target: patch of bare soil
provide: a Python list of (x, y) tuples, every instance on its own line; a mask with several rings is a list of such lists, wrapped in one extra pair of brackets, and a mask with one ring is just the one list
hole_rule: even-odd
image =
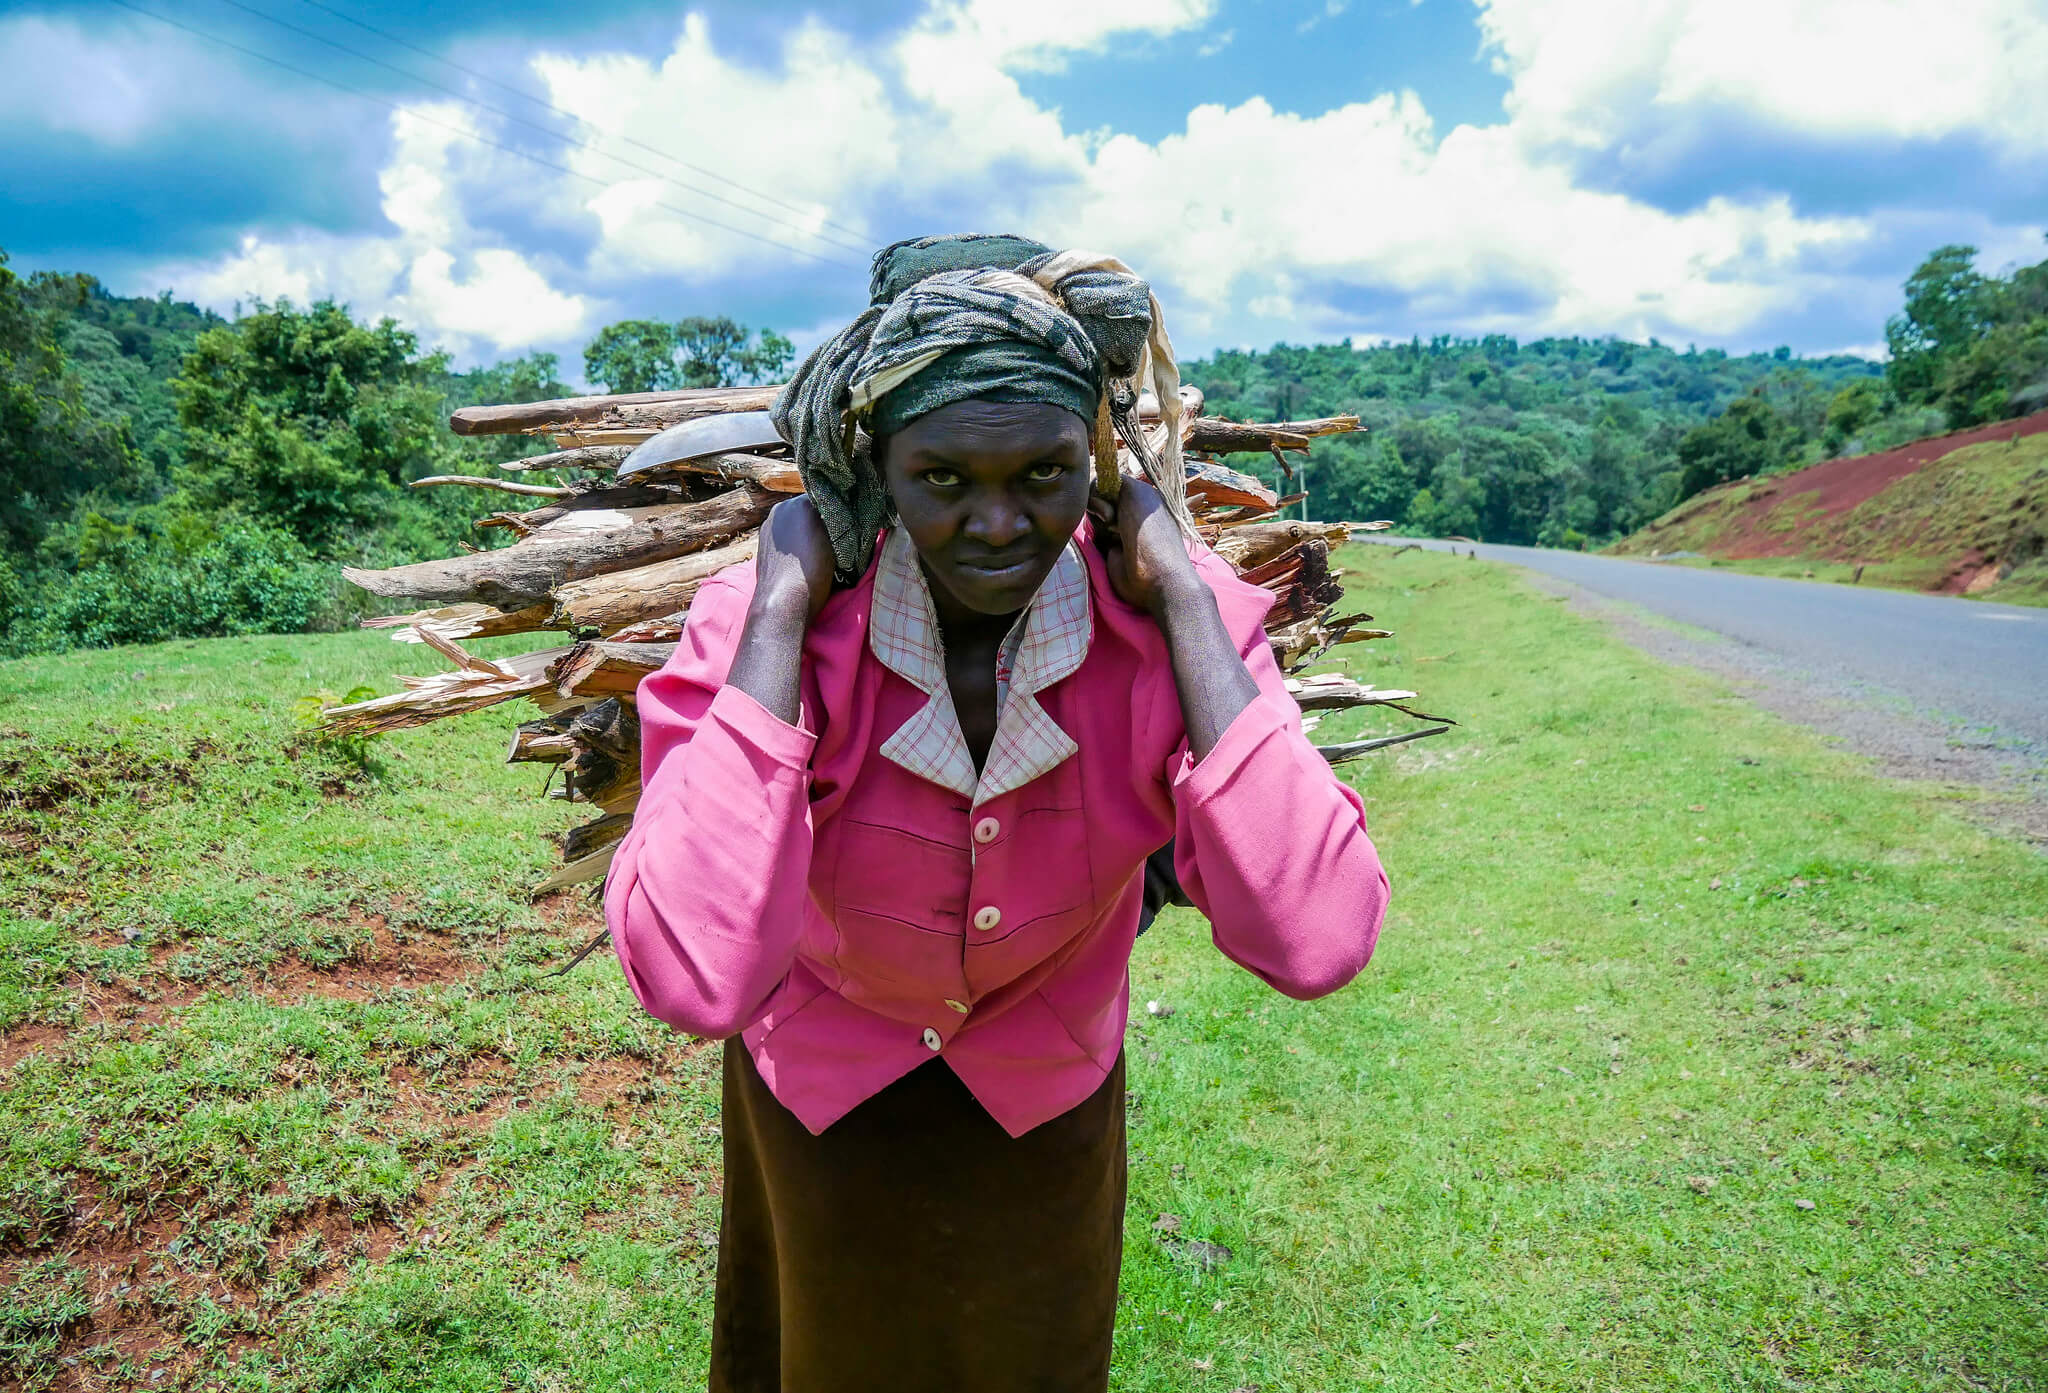
[[(381, 913), (363, 921), (372, 930), (370, 943), (332, 966), (314, 966), (293, 955), (265, 963), (254, 980), (235, 984), (228, 994), (249, 995), (280, 1003), (321, 998), (365, 1002), (398, 990), (448, 984), (476, 975), (485, 966), (446, 935), (413, 931), (399, 935)], [(147, 968), (105, 982), (77, 979), (80, 1024), (112, 1023), (125, 1028), (131, 1038), (212, 994), (225, 991), (220, 981), (186, 981), (171, 976), (162, 965), (190, 945), (178, 941), (153, 948)], [(42, 1023), (28, 1023), (0, 1035), (0, 1074), (37, 1051), (60, 1048), (70, 1029)]]
[(2048, 776), (2030, 755), (1986, 740), (1961, 738), (1947, 726), (1879, 694), (1818, 679), (1753, 646), (1694, 636), (1643, 620), (1637, 611), (1555, 577), (1528, 571), (1525, 579), (1566, 598), (1576, 611), (1598, 617), (1628, 643), (1662, 660), (1691, 667), (1728, 681), (1739, 694), (1772, 713), (1814, 729), (1845, 750), (1870, 758), (1884, 776), (1991, 795), (1958, 805), (1966, 816), (2048, 850)]

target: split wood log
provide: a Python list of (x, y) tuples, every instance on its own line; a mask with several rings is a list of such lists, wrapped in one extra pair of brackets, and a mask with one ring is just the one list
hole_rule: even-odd
[(379, 596), (411, 596), (448, 602), (483, 601), (504, 610), (522, 609), (546, 599), (556, 587), (591, 576), (680, 557), (720, 546), (758, 526), (775, 500), (775, 494), (746, 486), (668, 517), (609, 533), (550, 540), (535, 538), (510, 547), (442, 560), (421, 562), (378, 571), (344, 568), (344, 578)]
[(580, 744), (604, 754), (618, 764), (638, 764), (641, 749), (640, 724), (630, 699), (610, 698), (586, 709), (573, 718), (568, 728), (569, 735)]
[(1256, 478), (1213, 462), (1187, 461), (1187, 494), (1191, 506), (1271, 508), (1275, 501), (1275, 493)]
[(552, 650), (552, 663), (543, 671), (546, 681), (558, 696), (598, 700), (611, 696), (633, 696), (642, 678), (663, 666), (676, 649), (673, 643), (626, 644), (603, 641), (584, 641), (566, 650)]
[(606, 814), (632, 812), (636, 807), (641, 794), (641, 774), (637, 759), (631, 766), (618, 766), (601, 757), (584, 760), (584, 770), (577, 772), (575, 759), (564, 765), (565, 777), (563, 785), (549, 795), (556, 800), (593, 805)]
[(580, 824), (564, 833), (561, 840), (565, 860), (574, 861), (616, 843), (622, 839), (631, 826), (633, 814), (628, 813), (609, 813), (588, 823)]
[(1343, 528), (1320, 523), (1295, 521), (1277, 521), (1252, 524), (1232, 529), (1221, 538), (1216, 547), (1217, 554), (1239, 571), (1239, 575), (1311, 538), (1320, 539), (1327, 545), (1339, 545), (1349, 537)]
[(803, 482), (796, 466), (792, 461), (750, 453), (728, 453), (669, 463), (649, 472), (654, 478), (674, 474), (708, 476), (734, 483), (748, 483), (776, 493), (791, 494), (803, 492)]
[(574, 496), (575, 490), (566, 486), (531, 484), (480, 476), (449, 475), (423, 477), (410, 482), (409, 487), (416, 488), (446, 486), (469, 486), (536, 497), (565, 498)]
[(757, 539), (750, 535), (733, 544), (626, 571), (616, 571), (561, 585), (554, 592), (555, 607), (549, 625), (579, 633), (589, 628), (608, 635), (648, 620), (675, 616), (688, 608), (702, 582), (726, 567), (753, 557)]
[(632, 624), (610, 635), (611, 641), (639, 643), (675, 642), (680, 639), (687, 617), (687, 610)]
[(416, 726), (444, 717), (479, 709), (518, 697), (536, 695), (552, 689), (548, 669), (571, 650), (557, 648), (518, 655), (494, 662), (474, 659), (430, 629), (420, 631), (423, 639), (439, 651), (463, 654), (455, 671), (428, 675), (400, 677), (405, 689), (397, 693), (322, 711), (324, 728), (339, 734), (368, 734)]
[(544, 628), (552, 607), (545, 603), (510, 612), (482, 603), (466, 603), (420, 610), (409, 614), (370, 617), (359, 621), (359, 626), (368, 629), (392, 628), (394, 642), (422, 643), (422, 630), (430, 629), (445, 639), (455, 640), (530, 632)]
[(615, 843), (570, 862), (559, 868), (533, 887), (529, 894), (536, 896), (596, 880), (607, 874), (617, 849)]
[(615, 445), (573, 448), (502, 461), (497, 467), (513, 472), (565, 468), (614, 469), (631, 451), (632, 447)]
[(506, 758), (507, 763), (531, 762), (560, 763), (566, 761), (577, 749), (576, 743), (569, 733), (570, 724), (578, 713), (566, 711), (537, 720), (522, 723), (515, 728)]
[(651, 425), (653, 430), (705, 415), (768, 409), (781, 389), (781, 384), (754, 387), (708, 388), (558, 399), (535, 402), (458, 408), (448, 419), (454, 434), (466, 436), (553, 433), (557, 427), (569, 428), (617, 419), (632, 413), (634, 425)]
[(1283, 679), (1287, 690), (1303, 711), (1340, 710), (1369, 705), (1393, 704), (1414, 699), (1416, 693), (1405, 690), (1376, 688), (1341, 673), (1324, 673), (1308, 677)]
[(1205, 417), (1197, 419), (1187, 441), (1187, 448), (1196, 452), (1214, 454), (1243, 453), (1265, 453), (1278, 449), (1306, 452), (1311, 438), (1360, 430), (1359, 419), (1355, 414), (1304, 421), (1258, 423), (1243, 423)]

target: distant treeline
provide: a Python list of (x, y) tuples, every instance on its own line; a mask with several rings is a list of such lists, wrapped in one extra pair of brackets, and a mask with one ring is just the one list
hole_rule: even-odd
[[(484, 509), (468, 489), (407, 489), (408, 481), (439, 473), (484, 473), (518, 447), (517, 442), (461, 440), (446, 429), (446, 414), (459, 405), (534, 400), (571, 394), (553, 354), (534, 353), (461, 373), (390, 318), (365, 325), (338, 304), (258, 303), (231, 321), (175, 299), (115, 297), (89, 275), (14, 275), (0, 255), (0, 656), (190, 636), (332, 628), (353, 620), (360, 597), (338, 585), (336, 562), (385, 567), (494, 543), (471, 523)], [(779, 378), (790, 364), (788, 340), (719, 318), (628, 322), (601, 330), (586, 352), (585, 376), (609, 390), (631, 391)]]
[[(355, 617), (334, 563), (387, 566), (493, 543), (471, 527), (479, 501), (463, 489), (408, 490), (423, 475), (489, 471), (509, 442), (462, 440), (445, 430), (446, 413), (459, 405), (568, 395), (556, 357), (539, 352), (459, 373), (394, 320), (361, 323), (339, 304), (257, 303), (230, 320), (170, 298), (115, 297), (88, 274), (14, 274), (0, 258), (0, 655), (199, 635), (335, 627)], [(1626, 534), (1702, 487), (2048, 406), (2048, 261), (1999, 279), (1972, 271), (1973, 248), (1942, 247), (1907, 281), (1905, 307), (1887, 326), (1891, 363), (1774, 353), (1743, 356), (1608, 339), (1438, 338), (1364, 347), (1341, 344), (1223, 353), (1182, 365), (1215, 414), (1281, 420), (1356, 412), (1371, 433), (1319, 441), (1307, 473), (1282, 487), (1307, 487), (1315, 516), (1394, 519), (1411, 531), (1580, 547)], [(584, 378), (615, 392), (778, 379), (791, 363), (789, 340), (718, 317), (611, 324), (585, 347)]]
[[(1974, 248), (1951, 246), (1935, 251), (1908, 279), (1904, 309), (1885, 326), (1891, 361), (1884, 365), (1853, 357), (1797, 358), (1787, 348), (1747, 356), (1605, 339), (1438, 338), (1362, 347), (1349, 343), (1224, 353), (1183, 365), (1183, 376), (1205, 389), (1210, 412), (1261, 420), (1357, 413), (1369, 433), (1320, 441), (1294, 488), (1307, 488), (1309, 512), (1324, 518), (1391, 518), (1411, 532), (1566, 547), (1594, 546), (1630, 533), (1697, 491), (1731, 479), (1795, 469), (1835, 455), (1880, 450), (1921, 436), (2048, 407), (2048, 260), (1999, 279), (1973, 271)], [(1276, 469), (1260, 472), (1286, 487)]]

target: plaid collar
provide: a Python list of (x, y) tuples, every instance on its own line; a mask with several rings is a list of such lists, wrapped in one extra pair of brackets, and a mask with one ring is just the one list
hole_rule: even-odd
[(883, 542), (874, 589), (869, 632), (870, 649), (881, 664), (927, 694), (927, 703), (883, 743), (881, 754), (916, 775), (970, 798), (975, 805), (1016, 789), (1049, 771), (1077, 751), (1077, 743), (1043, 711), (1035, 696), (1078, 669), (1092, 640), (1092, 612), (1086, 568), (1072, 540), (1005, 639), (998, 655), (998, 726), (978, 780), (950, 693), (938, 620), (924, 574), (905, 530), (892, 528)]

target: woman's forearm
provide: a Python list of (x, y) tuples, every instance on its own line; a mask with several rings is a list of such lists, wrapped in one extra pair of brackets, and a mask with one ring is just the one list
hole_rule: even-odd
[(802, 649), (809, 616), (801, 595), (793, 600), (757, 593), (751, 606), (727, 678), (727, 684), (739, 688), (785, 724), (798, 725)]
[(1191, 567), (1185, 579), (1175, 582), (1164, 592), (1156, 615), (1169, 647), (1191, 757), (1197, 762), (1206, 757), (1239, 714), (1259, 695), (1259, 687), (1240, 656), (1221, 617), (1213, 591)]

